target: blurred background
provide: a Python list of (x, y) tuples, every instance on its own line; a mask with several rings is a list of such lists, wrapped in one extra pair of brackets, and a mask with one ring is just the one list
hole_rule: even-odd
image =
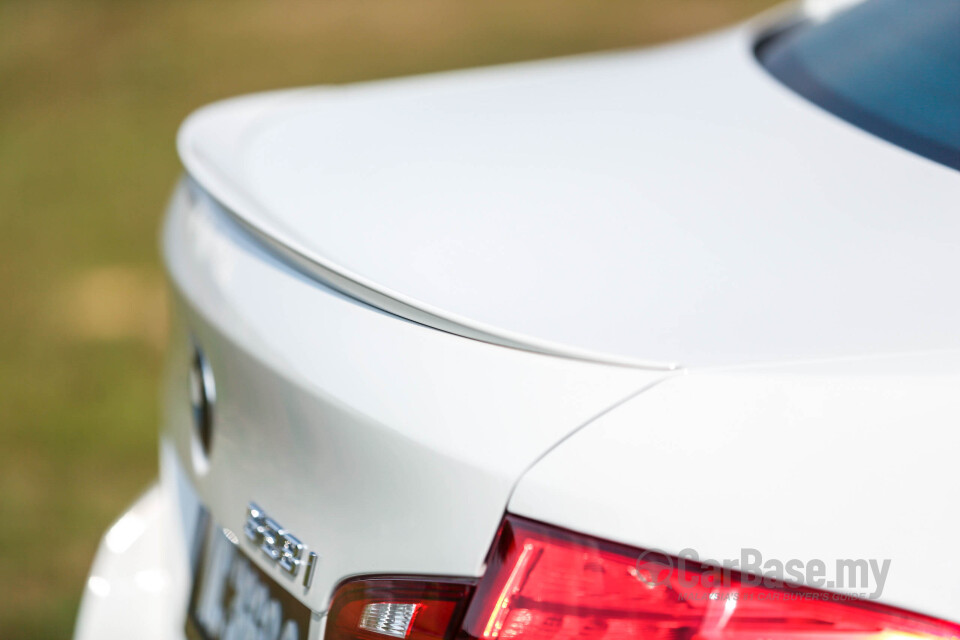
[(155, 420), (158, 407), (157, 385), (166, 331), (166, 298), (157, 245), (158, 226), (168, 193), (181, 169), (173, 146), (178, 125), (190, 111), (208, 102), (242, 93), (292, 86), (345, 82), (656, 43), (723, 26), (771, 6), (771, 0), (281, 0), (270, 1), (0, 0), (0, 521), (0, 638), (69, 638), (87, 570), (101, 533), (157, 474)]

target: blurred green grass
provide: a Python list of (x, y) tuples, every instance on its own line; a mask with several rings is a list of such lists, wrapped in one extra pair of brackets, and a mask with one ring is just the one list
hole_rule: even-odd
[(483, 0), (313, 0), (158, 2), (111, 0), (0, 0), (0, 421), (0, 623), (0, 639), (69, 637), (88, 566), (102, 531), (156, 474), (155, 418), (166, 314), (156, 235), (164, 203), (180, 169), (173, 145), (178, 124), (191, 110), (207, 102), (236, 94), (289, 86), (344, 82), (654, 43), (731, 23), (769, 6), (772, 0)]

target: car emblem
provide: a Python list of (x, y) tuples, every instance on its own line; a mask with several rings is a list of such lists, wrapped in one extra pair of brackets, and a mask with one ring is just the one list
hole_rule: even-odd
[(204, 456), (209, 456), (212, 443), (213, 417), (214, 406), (216, 401), (216, 387), (212, 370), (208, 361), (201, 349), (195, 345), (189, 375), (189, 394), (195, 432)]
[(301, 565), (305, 565), (303, 584), (306, 589), (310, 588), (319, 556), (314, 552), (305, 553), (305, 547), (299, 539), (284, 529), (253, 502), (247, 506), (246, 521), (244, 527), (244, 533), (247, 539), (259, 548), (263, 555), (291, 577), (295, 578), (299, 572)]

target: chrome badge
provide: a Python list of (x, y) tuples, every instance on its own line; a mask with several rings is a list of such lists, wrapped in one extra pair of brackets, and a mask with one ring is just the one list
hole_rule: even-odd
[(247, 539), (259, 548), (262, 553), (292, 578), (298, 575), (301, 565), (305, 565), (303, 584), (309, 590), (318, 557), (315, 552), (310, 552), (305, 555), (305, 548), (301, 541), (283, 528), (254, 503), (250, 503), (247, 508), (246, 521), (244, 527), (244, 533)]
[(212, 444), (213, 418), (214, 406), (216, 402), (216, 385), (210, 364), (203, 352), (198, 346), (194, 346), (194, 350), (189, 375), (189, 395), (195, 433), (205, 458), (209, 456)]

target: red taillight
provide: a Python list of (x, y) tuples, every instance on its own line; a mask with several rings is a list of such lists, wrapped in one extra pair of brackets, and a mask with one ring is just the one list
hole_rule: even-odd
[[(636, 549), (576, 534), (508, 515), (490, 553), (486, 570), (471, 600), (469, 584), (402, 580), (360, 580), (346, 584), (337, 592), (329, 615), (326, 640), (388, 640), (392, 637), (416, 640), (537, 640), (935, 640), (960, 638), (960, 625), (837, 594), (782, 584), (771, 586), (735, 572), (722, 572), (712, 567), (655, 556)], [(407, 606), (390, 609), (390, 603)]]
[(960, 636), (960, 626), (861, 600), (789, 585), (761, 586), (750, 577), (693, 563), (683, 565), (634, 549), (567, 532), (508, 515), (489, 558), (488, 567), (464, 620), (463, 637), (485, 640), (780, 640), (842, 639), (905, 640), (912, 638), (955, 638)]
[(451, 637), (456, 631), (473, 584), (467, 581), (438, 582), (403, 578), (365, 578), (346, 582), (336, 592), (328, 616), (326, 640), (389, 640), (393, 638), (411, 640), (443, 640)]

